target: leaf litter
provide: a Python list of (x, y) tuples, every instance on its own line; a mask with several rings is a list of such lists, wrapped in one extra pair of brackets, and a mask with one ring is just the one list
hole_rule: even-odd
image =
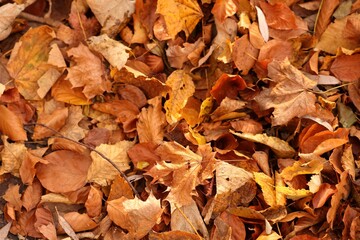
[(134, 0), (85, 1), (79, 0), (10, 0), (0, 2), (0, 181), (1, 201), (0, 238), (65, 239), (307, 239), (359, 239), (360, 223), (359, 176), (360, 54), (360, 1), (246, 0), (184, 0), (158, 1)]

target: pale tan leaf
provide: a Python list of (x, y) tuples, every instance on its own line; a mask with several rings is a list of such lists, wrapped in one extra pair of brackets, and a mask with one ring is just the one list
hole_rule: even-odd
[(269, 31), (268, 24), (267, 24), (265, 16), (263, 12), (260, 8), (256, 6), (257, 15), (259, 24), (259, 30), (262, 36), (264, 41), (267, 42), (269, 39)]
[(172, 211), (171, 218), (171, 229), (181, 231), (193, 233), (197, 233), (198, 230), (205, 238), (208, 238), (208, 231), (206, 227), (202, 217), (196, 204), (194, 200), (192, 203), (188, 205), (177, 208), (176, 205), (171, 207), (176, 209)]
[(6, 173), (10, 173), (14, 175), (15, 176), (19, 176), (19, 174), (20, 168), (22, 164), (26, 157), (26, 155), (27, 149), (23, 143), (10, 143), (7, 141), (7, 137), (2, 136), (2, 140), (4, 145), (2, 150), (0, 154), (2, 162), (0, 169), (0, 175), (2, 175)]
[(276, 137), (272, 137), (265, 134), (258, 134), (242, 133), (238, 133), (231, 130), (230, 131), (231, 133), (241, 138), (246, 140), (263, 144), (269, 146), (274, 152), (277, 156), (283, 158), (292, 157), (294, 156), (296, 152), (287, 142)]
[(149, 100), (149, 105), (147, 108), (143, 108), (139, 116), (137, 123), (137, 130), (139, 138), (139, 142), (149, 142), (160, 143), (163, 141), (164, 133), (164, 128), (166, 124), (166, 120), (165, 115), (162, 110), (161, 98), (157, 97)]
[(111, 35), (115, 35), (119, 31), (121, 24), (122, 24), (129, 19), (131, 15), (135, 12), (135, 1), (125, 0), (86, 0), (87, 3), (91, 9), (95, 16), (103, 27), (102, 31), (106, 33)]
[(90, 37), (88, 40), (89, 45), (91, 49), (98, 52), (102, 54), (107, 61), (113, 66), (120, 70), (121, 68), (125, 66), (125, 64), (129, 57), (129, 53), (127, 51), (131, 50), (130, 49), (121, 43), (110, 38), (105, 34), (103, 34), (104, 35)]
[[(110, 184), (111, 181), (115, 179), (115, 178), (119, 173), (112, 165), (95, 152), (91, 152), (91, 157), (93, 161), (92, 162), (87, 175), (87, 180), (90, 182), (94, 182), (102, 186), (106, 186)], [(127, 154), (127, 150), (131, 148), (134, 144), (134, 142), (124, 140), (117, 143), (113, 145), (106, 144), (102, 144), (95, 149), (100, 152), (110, 159), (118, 166), (120, 170), (124, 171), (130, 168), (129, 164), (130, 160)]]
[(69, 105), (68, 110), (69, 113), (64, 126), (61, 128), (59, 132), (64, 136), (76, 141), (78, 141), (84, 138), (87, 131), (86, 130), (79, 126), (79, 123), (84, 117), (82, 109), (80, 106), (70, 106)]
[(168, 34), (174, 39), (177, 33), (183, 30), (188, 37), (194, 29), (199, 21), (203, 16), (201, 9), (196, 0), (158, 0), (156, 13), (163, 15), (165, 20)]
[(5, 225), (1, 227), (0, 232), (0, 239), (7, 239), (7, 237), (9, 233), (12, 223), (12, 221), (11, 221)]
[(114, 200), (107, 202), (107, 209), (110, 219), (117, 225), (124, 229), (126, 229), (133, 238), (134, 239), (140, 239), (146, 235), (160, 219), (163, 210), (161, 207), (160, 201), (155, 198), (152, 193), (151, 193), (145, 202), (137, 198), (133, 199), (127, 199), (124, 197)]
[(169, 95), (169, 99), (166, 101), (164, 107), (166, 111), (166, 119), (169, 124), (173, 124), (177, 122), (181, 117), (181, 111), (185, 106), (189, 97), (192, 96), (195, 91), (195, 87), (192, 78), (183, 70), (176, 70), (169, 76), (166, 82), (166, 85), (171, 87), (172, 90)]
[(16, 18), (22, 11), (25, 7), (23, 3), (19, 5), (14, 3), (8, 3), (0, 7), (0, 41), (1, 41), (5, 39), (10, 35), (12, 28), (13, 23)]
[(264, 197), (265, 202), (270, 206), (273, 207), (277, 205), (275, 188), (274, 179), (271, 177), (263, 173), (257, 172), (255, 172), (253, 173), (255, 182), (260, 186)]

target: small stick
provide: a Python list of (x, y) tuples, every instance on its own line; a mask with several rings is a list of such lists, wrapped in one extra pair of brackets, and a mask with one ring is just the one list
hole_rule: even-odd
[(61, 23), (61, 22), (53, 20), (49, 18), (45, 18), (37, 16), (24, 12), (23, 12), (19, 14), (19, 16), (30, 21), (46, 24), (47, 24), (53, 27), (58, 27)]
[(119, 169), (119, 168), (112, 160), (107, 157), (102, 153), (97, 150), (93, 147), (87, 144), (76, 141), (63, 135), (59, 132), (44, 124), (38, 123), (31, 123), (26, 125), (36, 125), (41, 126), (50, 130), (54, 132), (60, 138), (61, 138), (65, 139), (82, 146), (92, 151), (93, 151), (99, 155), (105, 160), (109, 163), (120, 173), (121, 177), (123, 177), (128, 184), (132, 190), (135, 196), (141, 199), (139, 194), (132, 184), (123, 171)]

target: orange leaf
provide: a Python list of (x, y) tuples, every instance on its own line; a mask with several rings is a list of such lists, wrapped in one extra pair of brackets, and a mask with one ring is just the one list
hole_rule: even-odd
[(333, 13), (339, 4), (339, 0), (328, 0), (326, 1), (321, 1), (321, 3), (318, 14), (316, 20), (314, 28), (315, 36), (319, 39), (331, 21), (331, 17)]
[(85, 213), (81, 214), (77, 212), (69, 212), (63, 215), (64, 218), (69, 224), (75, 232), (79, 232), (86, 231), (93, 229), (98, 226), (97, 225), (95, 221), (93, 220), (86, 214)]
[(14, 185), (10, 184), (5, 193), (3, 196), (3, 199), (7, 201), (15, 210), (20, 212), (23, 205), (23, 203), (21, 199), (21, 194), (19, 193), (20, 187), (19, 185)]
[(348, 82), (352, 82), (357, 81), (360, 77), (360, 68), (358, 67), (360, 64), (360, 54), (355, 54), (353, 55), (344, 55), (337, 57), (333, 63), (330, 68), (330, 70), (339, 80)]
[(215, 84), (212, 88), (210, 92), (210, 93), (216, 100), (219, 103), (226, 97), (233, 99), (236, 99), (238, 95), (238, 90), (243, 90), (247, 87), (246, 83), (242, 77), (238, 75), (234, 75), (222, 74), (217, 80)]
[(45, 138), (53, 135), (56, 133), (52, 130), (58, 131), (63, 127), (65, 123), (68, 116), (68, 112), (69, 112), (67, 108), (63, 108), (61, 109), (57, 109), (52, 112), (52, 113), (48, 114), (44, 112), (43, 113), (39, 115), (37, 123), (40, 124), (44, 124), (54, 130), (49, 129), (40, 125), (36, 125), (34, 130), (33, 139), (36, 140)]
[[(86, 184), (87, 173), (91, 163), (91, 158), (87, 155), (78, 153), (66, 150), (61, 150), (50, 153), (43, 158), (49, 162), (47, 164), (39, 163), (37, 167), (37, 176), (43, 186), (47, 189), (53, 192), (58, 193), (63, 193), (67, 192), (74, 191), (82, 187)], [(61, 179), (61, 184), (59, 184), (59, 179)]]
[(97, 188), (93, 187), (95, 186), (90, 186), (90, 191), (88, 195), (88, 197), (85, 203), (86, 210), (89, 217), (96, 217), (100, 215), (102, 208), (102, 204), (103, 192)]
[(250, 42), (247, 33), (240, 38), (236, 40), (235, 41), (233, 46), (232, 57), (235, 64), (239, 71), (242, 71), (242, 75), (247, 75), (248, 73), (254, 65), (258, 56), (259, 52), (258, 48), (257, 50)]
[(259, 3), (262, 10), (263, 10), (266, 17), (266, 20), (269, 27), (281, 30), (292, 30), (298, 27), (295, 21), (295, 15), (293, 11), (286, 5), (283, 3), (277, 3), (273, 5), (269, 4), (268, 3), (264, 1), (260, 1)]
[(0, 117), (1, 115), (0, 124), (0, 131), (4, 134), (8, 136), (11, 140), (16, 141), (20, 141), (27, 140), (27, 137), (21, 121), (14, 113), (4, 106), (0, 104)]
[(211, 11), (211, 12), (222, 24), (228, 16), (229, 17), (230, 17), (236, 13), (238, 8), (237, 9), (237, 5), (236, 0), (216, 0), (216, 1)]

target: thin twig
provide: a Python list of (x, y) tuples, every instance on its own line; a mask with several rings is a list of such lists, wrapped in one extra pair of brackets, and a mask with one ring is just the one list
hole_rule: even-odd
[(63, 135), (59, 132), (44, 124), (38, 123), (31, 123), (25, 125), (36, 125), (41, 126), (50, 130), (56, 134), (58, 136), (57, 137), (65, 139), (84, 147), (96, 153), (109, 163), (120, 173), (121, 177), (123, 177), (130, 187), (137, 198), (141, 199), (139, 194), (125, 174), (122, 170), (120, 170), (118, 166), (110, 159), (90, 145), (83, 143), (77, 141), (67, 137)]
[(50, 18), (45, 18), (37, 16), (24, 12), (21, 12), (19, 16), (30, 21), (46, 24), (54, 27), (58, 27), (61, 23), (60, 21), (57, 21)]

